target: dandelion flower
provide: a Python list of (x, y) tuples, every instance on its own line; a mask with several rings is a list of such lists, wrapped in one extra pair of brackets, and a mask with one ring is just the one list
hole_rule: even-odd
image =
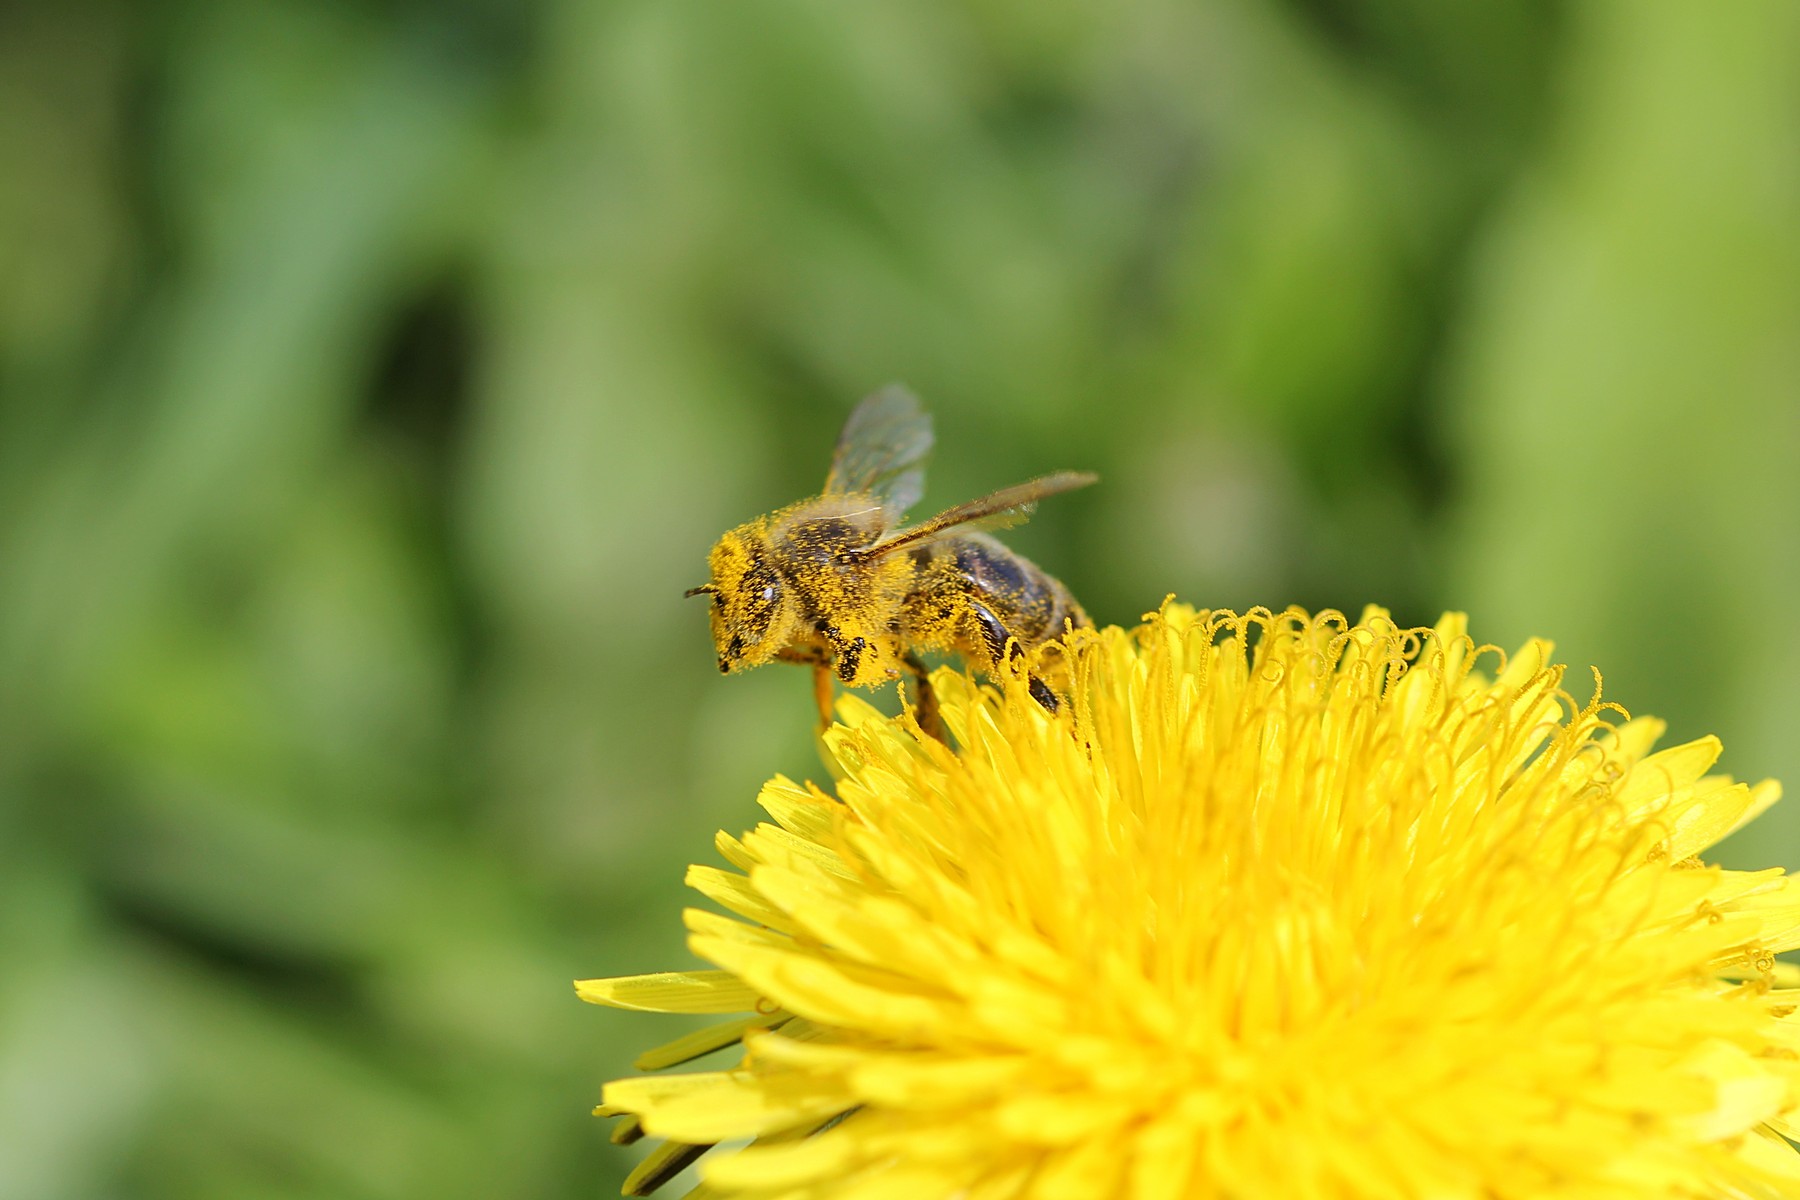
[[(1472, 642), (1458, 613), (1429, 630), (1402, 630), (1373, 608), (1355, 625), (1338, 614), (1200, 612), (1170, 604), (1137, 629), (1074, 633), (1063, 712), (1048, 714), (1017, 680), (982, 687), (947, 669), (934, 675), (955, 751), (849, 697), (827, 739), (836, 795), (777, 777), (759, 798), (771, 822), (716, 843), (730, 869), (692, 867), (688, 884), (726, 912), (688, 910), (689, 946), (716, 969), (583, 981), (578, 994), (595, 1003), (656, 1012), (739, 1014), (642, 1056), (645, 1075), (608, 1084), (599, 1113), (623, 1117), (616, 1139), (665, 1138), (626, 1183), (627, 1194), (647, 1193), (713, 1145), (697, 1195), (774, 1200), (987, 1198), (1800, 1196), (1800, 1156), (1789, 1141), (1800, 1105), (1800, 994), (1773, 955), (1800, 944), (1800, 892), (1780, 870), (1726, 871), (1696, 856), (1774, 802), (1779, 789), (1708, 774), (1721, 748), (1711, 737), (1651, 753), (1662, 726), (1599, 701), (1576, 702), (1542, 641), (1509, 656)], [(662, 1072), (741, 1043), (741, 1060), (717, 1070)]]

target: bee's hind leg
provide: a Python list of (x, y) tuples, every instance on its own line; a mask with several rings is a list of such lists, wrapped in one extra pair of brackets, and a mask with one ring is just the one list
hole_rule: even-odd
[[(986, 649), (994, 670), (1002, 661), (1020, 662), (1024, 657), (1024, 650), (1017, 638), (1012, 637), (998, 617), (982, 604), (972, 604), (972, 609)], [(1060, 708), (1060, 701), (1048, 684), (1035, 674), (1028, 674), (1028, 692), (1049, 714), (1056, 714)]]
[(902, 663), (914, 677), (916, 694), (914, 705), (915, 718), (924, 732), (945, 745), (949, 745), (949, 738), (943, 722), (935, 691), (930, 682), (927, 666), (912, 652), (908, 651), (902, 655)]

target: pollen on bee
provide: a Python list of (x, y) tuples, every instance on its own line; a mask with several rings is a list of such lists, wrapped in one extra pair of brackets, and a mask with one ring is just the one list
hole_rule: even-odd
[[(1068, 625), (1087, 626), (1087, 617), (1062, 583), (986, 534), (1019, 523), (1040, 499), (1095, 482), (1086, 472), (1055, 472), (949, 508), (926, 522), (904, 527), (906, 511), (923, 492), (923, 463), (932, 443), (931, 422), (914, 396), (891, 387), (862, 401), (841, 434), (823, 492), (726, 531), (707, 555), (711, 580), (686, 594), (711, 596), (711, 628), (721, 673), (738, 673), (774, 660), (812, 665), (822, 719), (829, 721), (831, 676), (851, 687), (870, 687), (901, 676), (901, 660), (918, 650), (960, 654), (976, 669), (993, 671), (1020, 660)], [(1054, 683), (1038, 680), (1034, 693), (1043, 706), (1055, 712)]]

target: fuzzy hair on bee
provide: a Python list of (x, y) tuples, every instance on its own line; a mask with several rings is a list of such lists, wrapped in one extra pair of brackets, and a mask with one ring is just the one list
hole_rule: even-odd
[[(909, 391), (892, 385), (867, 397), (852, 412), (838, 440), (823, 492), (727, 531), (708, 555), (710, 582), (686, 593), (711, 599), (711, 628), (720, 672), (731, 673), (778, 660), (813, 667), (822, 723), (829, 723), (833, 676), (849, 687), (874, 687), (911, 673), (916, 679), (919, 724), (942, 739), (919, 650), (958, 654), (973, 668), (993, 675), (1004, 663), (1027, 660), (1072, 629), (1092, 623), (1063, 583), (986, 532), (1025, 521), (1039, 499), (1097, 482), (1091, 473), (1066, 471), (1043, 476), (958, 505), (914, 526), (904, 526), (905, 513), (923, 493), (924, 465), (935, 440), (930, 417)], [(1056, 692), (1042, 677), (1030, 675), (1031, 694), (1052, 713), (1060, 706)]]

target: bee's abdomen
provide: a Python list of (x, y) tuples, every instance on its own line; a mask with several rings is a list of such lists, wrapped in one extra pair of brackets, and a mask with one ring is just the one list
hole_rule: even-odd
[(925, 569), (930, 585), (908, 601), (916, 615), (938, 622), (956, 621), (963, 650), (982, 650), (981, 658), (997, 659), (1000, 647), (990, 645), (996, 635), (995, 623), (1026, 650), (1061, 636), (1068, 624), (1085, 628), (1091, 622), (1061, 581), (993, 539), (978, 534), (946, 540), (933, 546), (932, 563)]

